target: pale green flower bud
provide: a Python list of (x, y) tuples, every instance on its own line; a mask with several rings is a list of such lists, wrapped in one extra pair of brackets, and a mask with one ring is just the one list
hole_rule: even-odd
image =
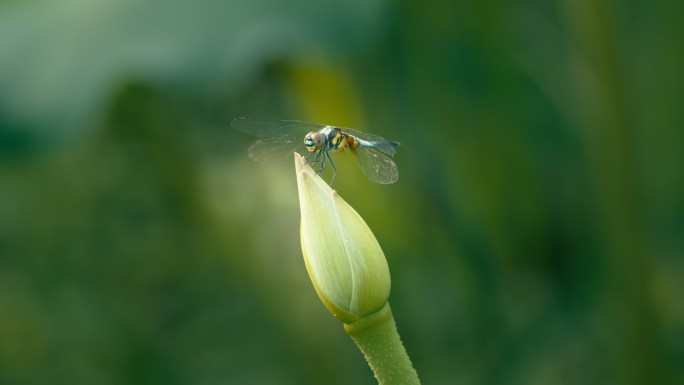
[(318, 295), (331, 313), (342, 322), (350, 323), (379, 311), (386, 305), (389, 297), (391, 283), (389, 269), (384, 254), (372, 232), (357, 212), (321, 179), (300, 154), (295, 154), (295, 158), (301, 213), (301, 240), (303, 255), (308, 272)]

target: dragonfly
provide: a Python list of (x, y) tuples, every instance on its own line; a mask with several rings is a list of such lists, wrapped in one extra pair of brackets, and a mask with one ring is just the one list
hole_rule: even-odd
[(232, 120), (232, 126), (235, 130), (258, 138), (248, 149), (249, 157), (258, 162), (271, 165), (286, 165), (291, 163), (294, 151), (305, 157), (312, 166), (316, 168), (316, 172), (320, 174), (330, 165), (334, 172), (330, 183), (332, 185), (337, 171), (331, 153), (349, 151), (354, 154), (363, 173), (370, 181), (382, 184), (391, 184), (398, 180), (398, 168), (392, 158), (399, 143), (379, 136), (365, 133), (354, 129), (295, 120), (281, 120), (251, 117), (243, 117)]

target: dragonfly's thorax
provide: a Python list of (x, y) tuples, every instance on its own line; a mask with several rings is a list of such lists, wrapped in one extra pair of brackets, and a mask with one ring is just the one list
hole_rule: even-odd
[(305, 136), (304, 143), (308, 151), (312, 152), (321, 150), (326, 151), (331, 151), (346, 148), (356, 148), (356, 142), (353, 137), (345, 133), (337, 127), (331, 126), (326, 126), (318, 131), (309, 133)]

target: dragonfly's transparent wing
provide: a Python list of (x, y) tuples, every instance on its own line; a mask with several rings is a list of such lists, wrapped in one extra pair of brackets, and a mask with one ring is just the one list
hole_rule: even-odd
[(231, 124), (234, 129), (240, 132), (260, 138), (274, 138), (298, 136), (303, 140), (305, 135), (309, 132), (314, 131), (318, 131), (326, 125), (294, 120), (280, 120), (263, 118), (249, 117), (241, 117), (233, 120)]
[(373, 143), (375, 148), (388, 155), (393, 156), (396, 152), (396, 147), (400, 144), (397, 142), (388, 140), (380, 136), (366, 133), (354, 129), (346, 128), (342, 128), (343, 131), (354, 136), (359, 139)]
[(363, 174), (370, 180), (377, 183), (386, 184), (390, 184), (396, 182), (398, 178), (398, 169), (396, 163), (388, 156), (379, 151), (374, 147), (356, 148), (356, 155)]
[(291, 165), (293, 161), (293, 152), (297, 152), (303, 155), (307, 155), (308, 151), (304, 145), (304, 138), (307, 133), (320, 130), (324, 125), (302, 121), (290, 120), (280, 120), (264, 118), (250, 117), (245, 117), (232, 120), (232, 127), (236, 130), (246, 134), (254, 136), (258, 138), (250, 147), (248, 151), (249, 157), (258, 162), (271, 165)]
[(249, 147), (248, 152), (249, 157), (254, 160), (261, 163), (271, 165), (293, 165), (293, 154), (295, 151), (303, 155), (307, 155), (308, 151), (304, 145), (303, 136), (282, 136), (275, 138), (262, 138), (257, 140)]

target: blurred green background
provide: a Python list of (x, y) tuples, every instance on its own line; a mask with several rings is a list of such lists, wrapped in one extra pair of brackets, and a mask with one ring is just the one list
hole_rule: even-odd
[(401, 179), (388, 187), (367, 182), (349, 157), (340, 156), (335, 188), (369, 223), (387, 254), (393, 280), (391, 302), (400, 333), (424, 384), (684, 384), (684, 37), (684, 2), (575, 0), (499, 2), (375, 0), (319, 1), (6, 0), (0, 2), (0, 384), (375, 384), (371, 373), (353, 343), (319, 302), (306, 274), (299, 245), (299, 217), (294, 168), (270, 168), (250, 161), (245, 153), (252, 139), (229, 129), (232, 118), (243, 115), (307, 120), (352, 127), (402, 142), (396, 157)]

